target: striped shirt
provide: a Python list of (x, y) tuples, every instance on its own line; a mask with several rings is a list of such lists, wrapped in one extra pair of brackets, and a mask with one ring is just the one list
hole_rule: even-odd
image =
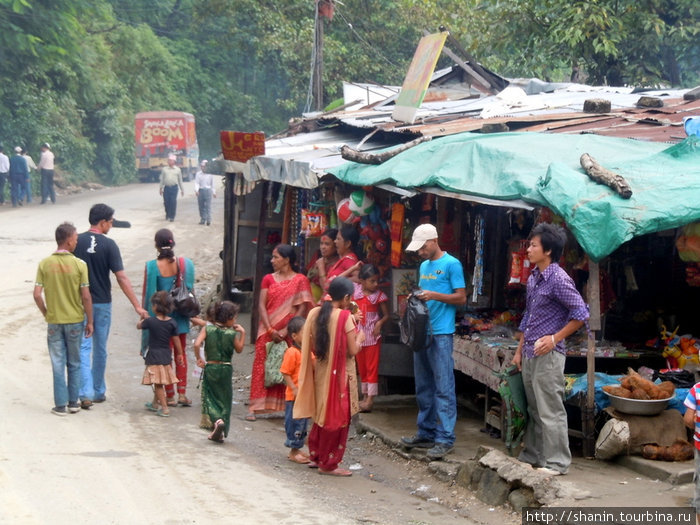
[(687, 396), (684, 401), (684, 405), (688, 408), (695, 411), (694, 440), (694, 442), (696, 449), (700, 450), (700, 413), (698, 410), (698, 404), (700, 400), (699, 396), (698, 387), (700, 383), (696, 383), (689, 391)]
[[(552, 263), (541, 273), (536, 266), (532, 271), (527, 283), (527, 305), (519, 329), (524, 335), (523, 354), (524, 358), (534, 358), (534, 345), (538, 338), (556, 333), (572, 320), (586, 321), (589, 317), (588, 308), (577, 290), (571, 277), (556, 263)], [(565, 355), (567, 351), (563, 340), (557, 343), (555, 350)]]

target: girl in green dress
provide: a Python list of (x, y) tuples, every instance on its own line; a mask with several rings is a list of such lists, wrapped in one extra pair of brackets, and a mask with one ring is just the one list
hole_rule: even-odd
[[(213, 323), (205, 326), (201, 331), (194, 344), (197, 365), (203, 369), (202, 394), (202, 405), (203, 426), (214, 429), (207, 438), (213, 441), (221, 443), (229, 430), (233, 391), (232, 384), (232, 368), (231, 359), (234, 351), (240, 353), (243, 349), (245, 341), (245, 330), (241, 325), (236, 323), (236, 317), (239, 311), (239, 306), (229, 301), (217, 302), (214, 308)], [(203, 358), (201, 352), (201, 346), (206, 341)]]

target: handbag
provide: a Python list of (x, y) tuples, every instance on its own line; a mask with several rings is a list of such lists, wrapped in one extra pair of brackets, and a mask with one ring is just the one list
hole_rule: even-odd
[(421, 351), (432, 344), (432, 329), (430, 321), (429, 312), (426, 303), (418, 298), (414, 292), (408, 296), (405, 310), (399, 323), (400, 333), (400, 342), (415, 352)]
[(185, 283), (185, 265), (184, 258), (180, 257), (176, 262), (178, 271), (177, 276), (170, 293), (174, 303), (174, 308), (177, 313), (185, 317), (191, 318), (197, 316), (200, 312), (200, 306), (198, 301), (192, 290), (187, 287)]
[(266, 343), (265, 375), (264, 384), (266, 388), (279, 384), (284, 383), (284, 378), (280, 370), (285, 352), (288, 347), (286, 342), (284, 340), (278, 343), (270, 342)]

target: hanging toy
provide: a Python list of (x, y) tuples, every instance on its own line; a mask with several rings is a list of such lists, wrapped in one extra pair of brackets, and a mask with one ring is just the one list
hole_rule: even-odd
[(373, 198), (365, 192), (361, 190), (356, 190), (351, 193), (349, 199), (349, 207), (352, 212), (359, 217), (368, 215), (373, 211), (375, 203)]
[(350, 206), (350, 198), (345, 198), (339, 202), (337, 210), (337, 214), (338, 220), (342, 223), (349, 224), (357, 223), (360, 219), (352, 210)]

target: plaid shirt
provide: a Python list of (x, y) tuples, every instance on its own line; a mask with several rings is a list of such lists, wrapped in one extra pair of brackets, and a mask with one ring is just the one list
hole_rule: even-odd
[[(556, 263), (551, 263), (542, 273), (536, 266), (532, 271), (527, 283), (527, 305), (519, 329), (524, 335), (524, 341), (522, 349), (523, 358), (534, 358), (534, 344), (540, 337), (553, 334), (560, 330), (571, 320), (586, 321), (589, 317), (588, 309), (570, 276)], [(563, 340), (557, 343), (555, 350), (566, 355), (565, 345)]]

